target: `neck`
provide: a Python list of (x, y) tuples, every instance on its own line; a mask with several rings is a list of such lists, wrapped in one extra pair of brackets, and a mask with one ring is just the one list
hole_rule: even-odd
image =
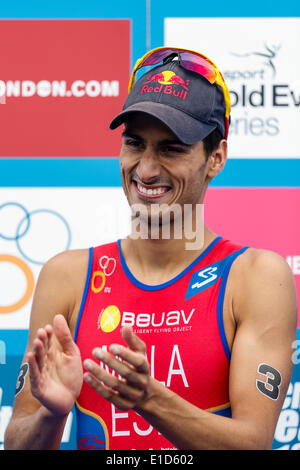
[(131, 272), (137, 279), (146, 284), (153, 285), (160, 284), (168, 281), (176, 276), (192, 263), (207, 247), (217, 235), (204, 226), (203, 229), (203, 235), (199, 244), (199, 239), (195, 244), (190, 238), (184, 237), (180, 239), (155, 239), (151, 238), (143, 239), (142, 238), (134, 239), (130, 236), (123, 240), (121, 244), (122, 251), (128, 267)]

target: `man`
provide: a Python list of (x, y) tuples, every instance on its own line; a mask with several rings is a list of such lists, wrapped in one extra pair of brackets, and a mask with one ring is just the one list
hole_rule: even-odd
[[(227, 156), (227, 141), (230, 107), (228, 90), (217, 67), (202, 54), (176, 49), (160, 48), (150, 52), (138, 62), (130, 82), (131, 91), (120, 114), (111, 122), (111, 129), (125, 123), (120, 156), (120, 166), (124, 191), (133, 210), (133, 229), (131, 235), (121, 241), (87, 250), (77, 250), (61, 253), (46, 263), (40, 274), (33, 302), (28, 345), (18, 381), (13, 414), (5, 435), (5, 449), (58, 449), (67, 417), (76, 401), (79, 449), (270, 449), (275, 428), (291, 376), (291, 349), (296, 333), (296, 300), (293, 276), (285, 260), (275, 253), (239, 246), (215, 234), (205, 225), (199, 229), (197, 208), (202, 204), (209, 181), (223, 169)], [(156, 65), (151, 69), (134, 84), (136, 73), (142, 66)], [(162, 236), (166, 226), (169, 230), (169, 237)], [(203, 243), (198, 243), (199, 231), (203, 236)], [(186, 217), (191, 223), (186, 230), (185, 222)]]

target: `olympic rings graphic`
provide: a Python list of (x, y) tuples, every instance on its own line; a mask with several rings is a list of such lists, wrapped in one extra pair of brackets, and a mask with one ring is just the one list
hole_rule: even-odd
[(0, 262), (8, 262), (14, 264), (21, 269), (24, 274), (26, 278), (27, 285), (25, 293), (19, 301), (7, 306), (0, 306), (0, 314), (5, 313), (10, 313), (14, 311), (18, 310), (24, 306), (30, 299), (33, 292), (34, 286), (34, 277), (32, 272), (28, 265), (24, 261), (17, 257), (12, 255), (6, 254), (0, 254)]
[(24, 206), (17, 202), (8, 202), (0, 205), (0, 211), (5, 207), (16, 207), (22, 210), (24, 214), (23, 218), (20, 221), (17, 226), (15, 235), (13, 236), (4, 235), (3, 233), (0, 233), (0, 238), (10, 241), (15, 241), (18, 249), (23, 258), (30, 262), (34, 264), (43, 265), (45, 261), (37, 260), (26, 254), (24, 250), (21, 246), (21, 239), (25, 236), (29, 229), (31, 224), (31, 217), (39, 213), (47, 213), (53, 215), (62, 221), (67, 231), (67, 242), (65, 250), (69, 250), (71, 243), (71, 231), (69, 225), (64, 217), (57, 212), (53, 210), (47, 209), (39, 209), (29, 212), (28, 212)]
[(26, 209), (20, 204), (16, 202), (10, 202), (0, 205), (0, 210), (5, 207), (8, 206), (15, 206), (19, 208), (24, 212), (25, 216), (23, 220), (27, 220), (27, 223), (25, 227), (24, 232), (20, 234), (16, 234), (16, 236), (6, 236), (2, 233), (0, 233), (0, 238), (2, 238), (6, 240), (15, 240), (20, 237), (24, 236), (28, 230), (30, 225), (30, 215)]
[(109, 258), (109, 257), (104, 255), (100, 258), (99, 263), (100, 267), (102, 268), (105, 275), (107, 276), (111, 276), (113, 273), (116, 267), (116, 260), (113, 258)]
[[(14, 241), (19, 252), (26, 261), (16, 256), (8, 254), (0, 254), (0, 262), (7, 262), (15, 265), (24, 273), (26, 280), (26, 287), (25, 292), (19, 300), (9, 305), (0, 305), (0, 314), (13, 312), (22, 308), (30, 299), (33, 293), (34, 287), (34, 276), (26, 260), (37, 265), (43, 265), (46, 261), (37, 260), (33, 258), (33, 256), (27, 254), (21, 244), (22, 240), (31, 228), (31, 222), (33, 217), (37, 214), (44, 213), (52, 215), (62, 221), (67, 231), (67, 243), (65, 249), (68, 250), (71, 243), (71, 233), (70, 228), (65, 218), (54, 210), (46, 209), (38, 209), (30, 212), (21, 204), (17, 202), (7, 202), (0, 205), (0, 211), (6, 208), (15, 208), (22, 211), (21, 219), (18, 223), (16, 229), (15, 234), (4, 233), (2, 222), (1, 227), (0, 238), (9, 242)], [(9, 227), (7, 223), (5, 227)]]

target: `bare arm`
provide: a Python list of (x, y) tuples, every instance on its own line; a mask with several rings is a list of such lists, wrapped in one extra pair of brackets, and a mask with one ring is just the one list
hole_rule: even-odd
[(74, 253), (63, 253), (49, 261), (43, 268), (40, 274), (36, 288), (32, 307), (28, 345), (22, 364), (28, 364), (27, 371), (22, 377), (22, 384), (15, 398), (12, 417), (6, 430), (4, 443), (5, 449), (59, 449), (60, 443), (67, 417), (80, 391), (82, 383), (82, 369), (80, 353), (72, 338), (68, 324), (75, 297), (72, 268)]
[[(237, 326), (232, 352), (230, 371), (230, 399), (232, 411), (232, 419), (212, 414), (193, 406), (149, 376), (147, 362), (144, 355), (145, 345), (127, 328), (124, 332), (124, 338), (129, 347), (120, 349), (116, 354), (130, 364), (127, 368), (111, 354), (102, 351), (101, 360), (125, 378), (125, 384), (109, 374), (91, 361), (86, 362), (89, 372), (84, 376), (98, 393), (122, 409), (132, 408), (136, 411), (179, 449), (270, 449), (277, 421), (291, 376), (292, 369), (291, 354), (296, 332), (296, 300), (293, 277), (287, 264), (282, 258), (272, 252), (258, 252), (254, 251), (241, 262), (238, 272), (240, 281), (236, 283), (237, 291), (234, 296), (234, 309)], [(99, 378), (115, 390), (112, 391), (99, 382)], [(99, 352), (95, 349), (94, 356), (99, 359)]]

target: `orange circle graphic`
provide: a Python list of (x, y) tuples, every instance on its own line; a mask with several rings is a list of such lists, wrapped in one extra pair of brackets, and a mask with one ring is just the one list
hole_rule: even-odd
[[(91, 288), (93, 292), (98, 293), (103, 290), (106, 280), (104, 273), (101, 271), (95, 271), (93, 274), (91, 285)], [(101, 287), (95, 287), (95, 280), (97, 277), (101, 277), (102, 278), (102, 282), (100, 286)]]
[(27, 285), (25, 293), (19, 301), (13, 304), (6, 306), (0, 306), (0, 314), (7, 313), (11, 313), (14, 311), (18, 310), (24, 306), (30, 299), (33, 292), (34, 286), (34, 277), (32, 272), (28, 265), (24, 261), (17, 257), (12, 255), (6, 254), (0, 254), (0, 262), (8, 262), (15, 265), (21, 269), (24, 274), (26, 278)]

